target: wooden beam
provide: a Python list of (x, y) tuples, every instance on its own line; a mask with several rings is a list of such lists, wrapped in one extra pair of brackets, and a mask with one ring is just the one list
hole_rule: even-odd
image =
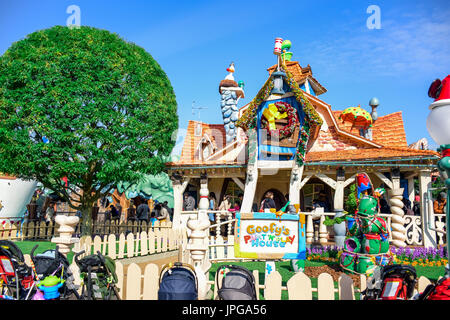
[(232, 177), (233, 180), (238, 186), (242, 191), (245, 191), (245, 186), (240, 179), (236, 177)]
[(320, 173), (318, 173), (314, 175), (324, 182), (329, 185), (332, 189), (336, 189), (336, 181), (329, 177), (324, 174)]
[(374, 172), (377, 177), (381, 180), (391, 189), (393, 189), (393, 182), (384, 176), (382, 173), (376, 171)]
[(348, 186), (349, 184), (354, 182), (355, 180), (356, 174), (353, 175), (344, 182), (344, 188)]
[(303, 179), (299, 185), (299, 189), (300, 191), (303, 187), (308, 181), (312, 176), (313, 175), (306, 175), (304, 179)]

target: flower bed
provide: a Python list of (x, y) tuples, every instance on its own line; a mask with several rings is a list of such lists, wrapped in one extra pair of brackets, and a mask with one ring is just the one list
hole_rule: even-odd
[(323, 246), (325, 247), (311, 248), (307, 248), (306, 255), (306, 259), (309, 261), (313, 261), (330, 262), (337, 263), (339, 262), (339, 258), (343, 250), (343, 248), (342, 247), (330, 246)]
[(447, 253), (444, 247), (437, 249), (433, 247), (425, 248), (426, 247), (400, 248), (391, 247), (390, 249), (394, 257), (394, 262), (397, 264), (408, 264), (414, 266), (432, 267), (435, 266), (445, 266), (448, 262), (448, 258)]
[[(414, 266), (431, 267), (436, 267), (445, 266), (448, 262), (447, 252), (444, 247), (437, 249), (433, 247), (426, 248), (422, 247), (412, 247), (400, 248), (390, 247), (390, 251), (394, 258), (394, 264), (405, 264)], [(306, 257), (308, 261), (315, 261), (326, 262), (339, 263), (339, 258), (342, 252), (342, 248), (329, 246), (318, 248), (307, 248)]]

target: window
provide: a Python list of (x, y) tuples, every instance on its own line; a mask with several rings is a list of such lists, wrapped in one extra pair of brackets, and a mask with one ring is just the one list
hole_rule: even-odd
[(307, 184), (303, 187), (304, 203), (304, 208), (307, 209), (308, 207), (312, 208), (312, 201), (319, 198), (319, 193), (324, 190), (324, 185), (322, 184)]
[(231, 181), (228, 182), (228, 184), (225, 195), (226, 194), (230, 195), (230, 202), (231, 206), (235, 206), (234, 205), (237, 200), (239, 200), (239, 194), (243, 193), (242, 191), (235, 182), (231, 180)]
[(196, 122), (194, 136), (201, 136), (202, 134), (202, 124), (203, 123), (199, 122), (197, 124)]

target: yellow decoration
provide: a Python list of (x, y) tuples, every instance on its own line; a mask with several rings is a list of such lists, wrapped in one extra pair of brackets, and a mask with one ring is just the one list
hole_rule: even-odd
[(268, 121), (270, 130), (276, 130), (275, 121), (277, 119), (282, 119), (288, 116), (286, 112), (280, 114), (277, 107), (274, 103), (270, 104), (269, 104), (267, 108), (263, 111), (263, 115)]

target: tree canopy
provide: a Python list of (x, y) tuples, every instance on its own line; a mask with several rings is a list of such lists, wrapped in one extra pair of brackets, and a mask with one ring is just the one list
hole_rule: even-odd
[[(78, 28), (57, 26), (30, 34), (24, 39), (14, 43), (0, 58), (0, 171), (22, 178), (37, 180), (79, 208), (85, 209), (122, 181), (137, 183), (143, 174), (157, 174), (164, 169), (164, 157), (169, 155), (174, 145), (172, 134), (178, 127), (177, 107), (174, 91), (164, 71), (148, 52), (108, 31), (85, 26)], [(70, 185), (66, 188), (61, 179), (66, 176)]]

